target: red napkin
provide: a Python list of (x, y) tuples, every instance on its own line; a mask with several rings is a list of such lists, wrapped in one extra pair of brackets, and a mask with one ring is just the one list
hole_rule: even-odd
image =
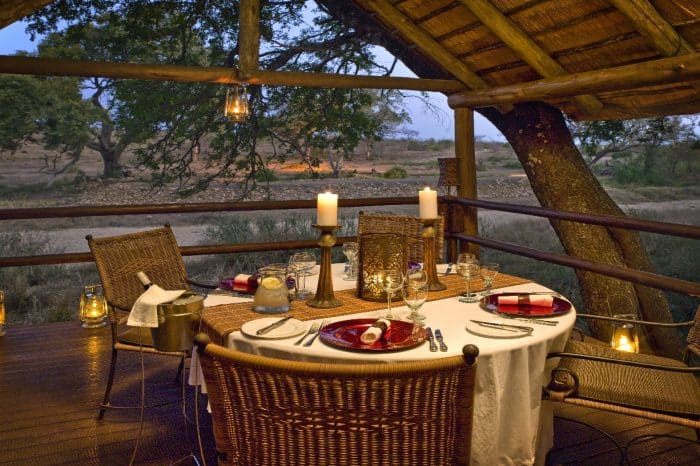
[(525, 306), (552, 307), (554, 299), (551, 295), (537, 295), (520, 294), (516, 295), (504, 295), (498, 296), (498, 305), (519, 306)]
[(228, 290), (231, 290), (243, 293), (254, 293), (257, 287), (257, 280), (254, 276), (245, 274), (239, 274), (232, 278), (225, 278), (220, 281), (220, 288)]

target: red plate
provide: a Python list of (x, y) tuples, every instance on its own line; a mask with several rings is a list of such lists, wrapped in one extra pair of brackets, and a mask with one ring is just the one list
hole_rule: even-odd
[(498, 296), (511, 296), (524, 295), (528, 293), (500, 293), (485, 296), (480, 300), (481, 307), (489, 311), (504, 314), (512, 315), (533, 316), (543, 317), (563, 315), (571, 310), (571, 303), (563, 299), (553, 296), (553, 303), (552, 307), (523, 305), (498, 305)]
[(383, 336), (376, 342), (372, 344), (365, 344), (360, 341), (360, 336), (378, 319), (374, 318), (361, 318), (334, 322), (325, 326), (320, 333), (320, 340), (329, 345), (342, 349), (377, 352), (405, 350), (419, 345), (427, 339), (425, 329), (410, 322), (391, 320), (391, 323), (388, 340)]

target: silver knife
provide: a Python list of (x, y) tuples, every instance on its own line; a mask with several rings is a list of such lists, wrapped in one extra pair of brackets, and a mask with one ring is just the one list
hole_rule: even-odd
[(535, 330), (532, 327), (515, 325), (505, 324), (494, 322), (474, 320), (469, 320), (478, 325), (486, 327), (497, 328), (513, 332), (524, 332), (530, 334)]
[(430, 327), (426, 327), (427, 338), (428, 338), (430, 346), (429, 348), (431, 352), (436, 352), (438, 349), (437, 345), (436, 345), (432, 330)]
[(440, 351), (445, 352), (449, 349), (447, 346), (444, 342), (443, 336), (440, 329), (436, 329), (435, 332), (435, 338), (436, 338), (438, 342), (440, 347)]
[(281, 326), (287, 321), (293, 317), (291, 316), (287, 316), (271, 324), (256, 331), (256, 335), (262, 335), (267, 333)]

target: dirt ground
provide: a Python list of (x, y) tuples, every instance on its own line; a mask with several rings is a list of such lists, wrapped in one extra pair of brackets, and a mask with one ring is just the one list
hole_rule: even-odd
[[(105, 181), (100, 178), (102, 163), (97, 153), (88, 150), (78, 164), (59, 177), (53, 176), (54, 162), (53, 154), (31, 144), (14, 153), (0, 152), (0, 208), (39, 207), (79, 205), (117, 205), (149, 203), (240, 201), (240, 188), (234, 184), (215, 183), (205, 192), (184, 200), (176, 196), (174, 187), (154, 192), (146, 180), (146, 174), (131, 170), (132, 176), (121, 181)], [(244, 200), (314, 199), (319, 192), (329, 188), (343, 198), (413, 196), (424, 186), (437, 186), (438, 173), (437, 158), (454, 156), (453, 146), (430, 150), (407, 150), (405, 142), (390, 142), (379, 144), (369, 158), (362, 150), (343, 163), (343, 171), (352, 177), (312, 179), (294, 179), (305, 167), (293, 161), (282, 166), (272, 166), (279, 180), (269, 184), (261, 183), (256, 191), (246, 196)], [(181, 245), (195, 245), (206, 241), (207, 220), (212, 216), (194, 216), (97, 218), (49, 220), (37, 222), (3, 222), (2, 231), (30, 231), (47, 234), (55, 252), (77, 252), (86, 250), (85, 234), (98, 236), (118, 234), (169, 221), (174, 227)], [(538, 205), (528, 182), (509, 146), (499, 143), (477, 144), (477, 177), (479, 198), (519, 204)], [(666, 221), (700, 223), (700, 190), (696, 187), (625, 189), (607, 187), (611, 196), (628, 212), (655, 211)], [(482, 210), (480, 215), (483, 220), (500, 224), (510, 222), (515, 215)], [(409, 175), (403, 179), (383, 179), (380, 174), (395, 166), (403, 167)], [(78, 189), (71, 189), (71, 180), (84, 173), (88, 181)], [(318, 170), (323, 173), (331, 172), (327, 165), (323, 164)], [(58, 159), (55, 167), (61, 167), (66, 159)], [(414, 206), (408, 206), (402, 209), (409, 214)]]

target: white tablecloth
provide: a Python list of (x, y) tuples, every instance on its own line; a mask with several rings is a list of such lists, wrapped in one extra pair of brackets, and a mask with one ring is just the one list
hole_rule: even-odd
[[(464, 329), (469, 319), (494, 320), (499, 319), (475, 304), (460, 303), (455, 297), (442, 300), (427, 302), (420, 310), (427, 316), (426, 325), (441, 330), (449, 348), (447, 352), (429, 352), (427, 343), (406, 351), (372, 354), (344, 351), (326, 345), (318, 339), (311, 347), (293, 346), (297, 337), (281, 340), (269, 340), (247, 337), (239, 331), (231, 334), (228, 339), (228, 346), (245, 352), (279, 358), (317, 362), (385, 362), (427, 359), (461, 354), (461, 348), (468, 343), (477, 345), (480, 352), (477, 369), (472, 448), (472, 465), (526, 465), (544, 462), (544, 456), (552, 445), (552, 413), (550, 404), (541, 400), (541, 388), (555, 362), (546, 362), (547, 352), (562, 350), (575, 319), (575, 312), (570, 312), (553, 320), (559, 321), (556, 327), (518, 321), (508, 322), (531, 326), (535, 329), (531, 336), (513, 339), (488, 338), (471, 334)], [(334, 264), (334, 289), (352, 289), (354, 282), (341, 279), (342, 270)], [(504, 288), (497, 290), (523, 292), (548, 291), (545, 287), (533, 283)], [(383, 310), (338, 317), (331, 321), (383, 315)], [(409, 311), (404, 305), (395, 308), (395, 317), (406, 316)], [(306, 285), (315, 291), (314, 277), (308, 277)]]

